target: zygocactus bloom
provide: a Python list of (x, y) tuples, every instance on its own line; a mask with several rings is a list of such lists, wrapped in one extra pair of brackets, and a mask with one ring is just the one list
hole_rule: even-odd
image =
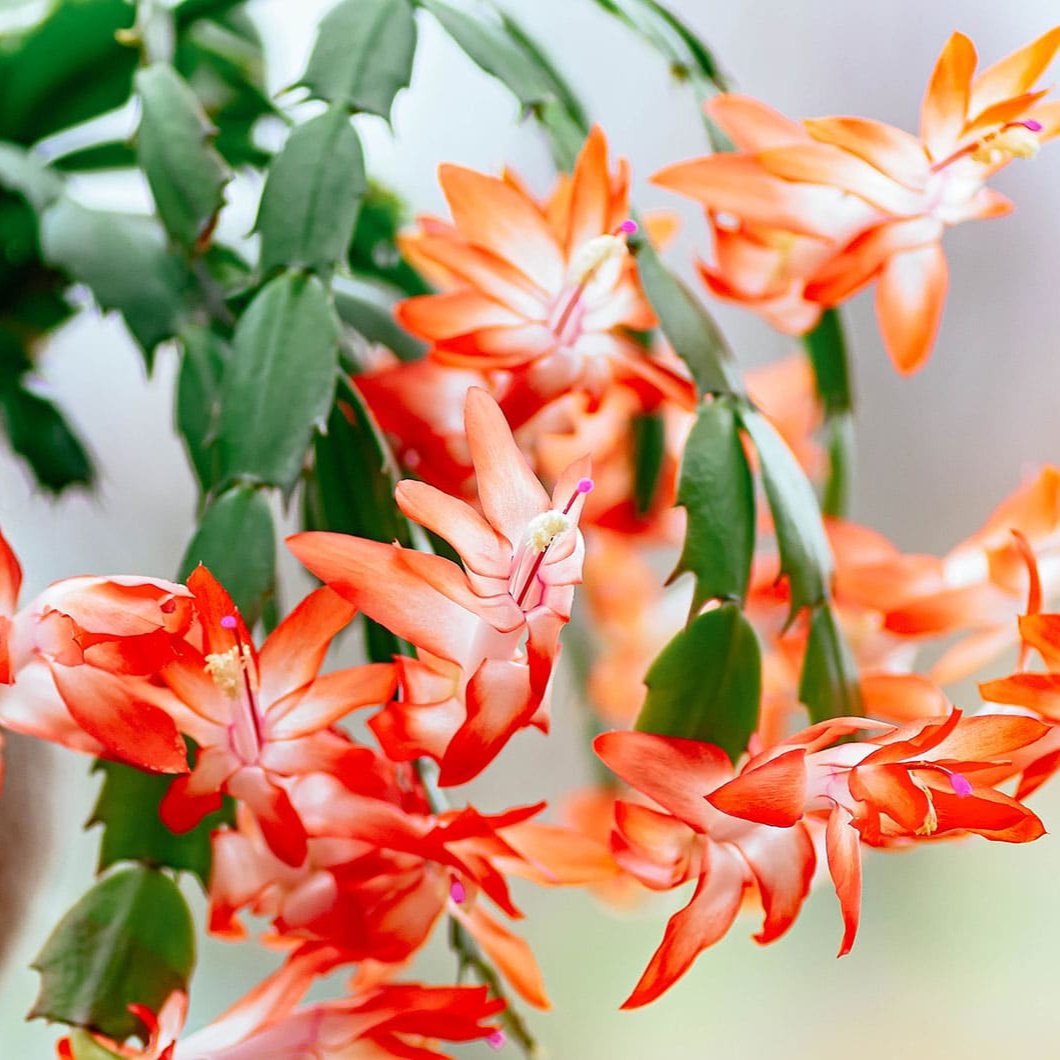
[(131, 576), (66, 578), (51, 585), (16, 614), (15, 609), (21, 584), (21, 568), (9, 544), (0, 536), (0, 726), (95, 755), (123, 760), (146, 770), (180, 773), (187, 768), (184, 743), (173, 721), (158, 703), (163, 693), (146, 678), (173, 657), (192, 620), (191, 593), (183, 586), (167, 581)]
[[(699, 881), (690, 904), (670, 920), (663, 941), (625, 1007), (651, 1002), (687, 970), (699, 953), (725, 935), (739, 911), (746, 891), (759, 896), (767, 914), (759, 943), (775, 940), (794, 921), (808, 890), (816, 862), (811, 835), (824, 830), (828, 865), (841, 906), (845, 927), (840, 956), (850, 951), (858, 925), (861, 889), (861, 843), (883, 846), (969, 832), (1005, 842), (1030, 842), (1045, 832), (1039, 819), (1019, 802), (991, 787), (1015, 772), (1006, 762), (1012, 752), (1035, 744), (1049, 728), (1034, 718), (994, 715), (963, 718), (956, 709), (948, 717), (898, 728), (861, 718), (843, 718), (813, 726), (747, 761), (735, 776), (725, 753), (709, 744), (639, 732), (606, 733), (594, 742), (598, 754), (620, 777), (668, 811), (668, 815), (642, 806), (617, 803), (615, 849), (619, 863), (649, 885), (667, 889), (691, 878)], [(850, 742), (859, 732), (872, 734)]]
[[(455, 1042), (484, 1040), (496, 1046), (504, 1042), (503, 1033), (496, 1024), (485, 1023), (504, 1009), (504, 1001), (489, 999), (487, 987), (457, 986), (430, 987), (416, 983), (385, 984), (345, 998), (296, 1007), (315, 978), (337, 963), (329, 950), (307, 946), (209, 1025), (186, 1037), (181, 1036), (187, 1012), (187, 995), (180, 991), (172, 993), (156, 1015), (139, 1004), (133, 1008), (150, 1033), (142, 1050), (93, 1036), (106, 1054), (133, 1060), (263, 1060), (267, 1058), (345, 1060), (355, 1057), (376, 1060), (451, 1060), (449, 1054), (436, 1051), (439, 1039)], [(59, 1060), (72, 1060), (84, 1054), (68, 1037), (58, 1043)]]
[(306, 855), (306, 832), (283, 786), (283, 778), (319, 770), (357, 779), (373, 753), (331, 730), (331, 726), (355, 708), (384, 703), (393, 693), (397, 681), (391, 664), (370, 664), (317, 676), (331, 640), (354, 616), (356, 610), (329, 589), (316, 590), (271, 633), (258, 653), (229, 596), (203, 566), (189, 577), (203, 641), (201, 650), (185, 644), (179, 659), (162, 668), (161, 676), (172, 694), (165, 706), (183, 732), (193, 738), (201, 749), (193, 772), (174, 781), (161, 806), (162, 819), (173, 831), (187, 831), (219, 805), (222, 791), (244, 802), (256, 816), (267, 842), (281, 860), (296, 866)]
[(955, 32), (939, 57), (922, 106), (920, 137), (867, 118), (833, 117), (793, 122), (753, 99), (725, 94), (707, 102), (709, 113), (731, 138), (739, 152), (678, 163), (657, 174), (654, 180), (705, 205), (714, 235), (715, 264), (701, 267), (703, 278), (717, 296), (748, 306), (786, 333), (799, 334), (814, 326), (823, 307), (836, 305), (876, 280), (876, 306), (885, 347), (901, 373), (915, 372), (928, 359), (940, 321), (949, 276), (940, 243), (944, 228), (966, 220), (1004, 215), (1013, 205), (986, 185), (987, 180), (1014, 158), (1033, 157), (1042, 142), (1060, 133), (1060, 103), (1040, 103), (1045, 92), (1031, 90), (1060, 47), (1060, 26), (975, 76), (976, 52), (968, 37)]
[[(468, 391), (465, 408), (467, 439), (476, 473), (482, 513), (425, 483), (401, 481), (395, 497), (405, 515), (452, 543), (464, 566), (439, 556), (333, 533), (309, 532), (289, 538), (289, 547), (309, 569), (359, 609), (420, 649), (422, 666), (403, 663), (405, 698), (387, 708), (404, 716), (394, 727), (405, 733), (427, 730), (421, 752), (440, 760), (443, 786), (468, 781), (492, 760), (515, 731), (532, 723), (545, 702), (563, 625), (569, 620), (575, 584), (581, 580), (583, 545), (577, 525), (585, 495), (592, 490), (588, 457), (574, 463), (559, 477), (551, 498), (532, 473), (496, 403), (481, 388)], [(406, 746), (400, 757), (413, 757), (414, 748)], [(419, 707), (429, 712), (416, 719)]]
[(622, 161), (615, 176), (609, 172), (606, 141), (600, 128), (592, 129), (570, 178), (564, 178), (546, 203), (538, 203), (510, 173), (499, 179), (453, 165), (442, 166), (438, 176), (453, 215), (453, 224), (423, 217), (418, 233), (404, 239), (404, 250), (446, 288), (446, 293), (416, 297), (399, 304), (397, 317), (410, 331), (432, 343), (431, 356), (450, 365), (481, 370), (512, 370), (541, 403), (573, 388), (599, 396), (615, 375), (638, 377), (662, 392), (688, 401), (692, 385), (678, 373), (650, 359), (627, 332), (651, 328), (656, 320), (641, 292), (625, 239), (638, 228), (628, 217), (628, 166)]

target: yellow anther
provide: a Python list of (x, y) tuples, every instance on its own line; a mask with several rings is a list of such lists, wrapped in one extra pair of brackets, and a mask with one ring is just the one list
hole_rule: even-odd
[(1041, 145), (1037, 135), (1028, 128), (1017, 124), (1008, 127), (984, 139), (970, 155), (973, 160), (982, 164), (993, 165), (1007, 161), (1014, 157), (1030, 159), (1037, 155)]
[(239, 696), (243, 683), (243, 672), (250, 662), (249, 650), (244, 646), (242, 653), (236, 645), (224, 652), (206, 655), (204, 669), (219, 689), (229, 698), (235, 698)]
[(927, 801), (927, 810), (920, 826), (916, 829), (914, 834), (920, 836), (928, 836), (934, 834), (938, 828), (938, 817), (934, 805), (930, 788), (914, 774), (910, 773), (908, 779), (925, 794)]

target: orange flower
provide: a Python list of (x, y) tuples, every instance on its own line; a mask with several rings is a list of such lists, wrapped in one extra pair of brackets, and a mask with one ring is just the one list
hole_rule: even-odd
[[(144, 1049), (125, 1046), (94, 1035), (107, 1054), (134, 1060), (254, 1060), (265, 1057), (346, 1060), (351, 1058), (449, 1060), (449, 1055), (435, 1051), (438, 1039), (459, 1042), (484, 1039), (494, 1045), (504, 1042), (503, 1034), (496, 1025), (482, 1023), (503, 1011), (504, 1001), (489, 999), (487, 987), (455, 986), (435, 987), (418, 984), (389, 984), (358, 992), (352, 996), (295, 1008), (315, 979), (339, 963), (328, 949), (308, 946), (296, 952), (279, 970), (272, 974), (210, 1024), (186, 1038), (180, 1038), (187, 1013), (187, 995), (175, 990), (156, 1014), (139, 1005), (131, 1006), (150, 1032)], [(58, 1045), (59, 1060), (74, 1060), (75, 1050), (68, 1037)]]
[(426, 942), (438, 918), (446, 911), (470, 932), (513, 985), (533, 1005), (548, 1006), (541, 977), (529, 946), (486, 912), (479, 896), (486, 896), (511, 918), (522, 916), (511, 900), (505, 875), (518, 875), (545, 885), (579, 885), (611, 880), (618, 872), (605, 844), (570, 830), (531, 821), (544, 804), (512, 809), (498, 815), (483, 816), (470, 807), (434, 815), (406, 774), (380, 760), (374, 771), (395, 773), (389, 792), (357, 795), (322, 773), (290, 782), (290, 798), (309, 832), (308, 859), (297, 868), (283, 863), (269, 850), (253, 817), (241, 810), (236, 830), (223, 830), (214, 835), (214, 870), (210, 885), (210, 930), (237, 939), (245, 934), (236, 914), (244, 907), (271, 919), (285, 945), (295, 940), (319, 941), (337, 949), (346, 961), (371, 961), (394, 968), (404, 963)]
[(184, 586), (162, 580), (131, 576), (67, 578), (55, 583), (15, 614), (21, 578), (19, 563), (7, 542), (0, 535), (0, 727), (48, 740), (82, 752), (118, 759), (149, 771), (182, 772), (187, 768), (184, 743), (176, 727), (159, 702), (162, 692), (147, 679), (157, 668), (172, 659), (192, 619), (191, 594)]
[(610, 732), (599, 736), (593, 744), (598, 755), (618, 776), (659, 805), (665, 813), (637, 803), (616, 801), (613, 845), (619, 865), (653, 889), (671, 889), (693, 879), (698, 884), (689, 905), (669, 920), (664, 939), (623, 1008), (639, 1007), (657, 998), (690, 968), (697, 956), (727, 933), (743, 904), (746, 891), (757, 894), (766, 917), (756, 940), (763, 945), (781, 936), (794, 921), (810, 887), (817, 860), (808, 829), (801, 823), (782, 829), (736, 820), (712, 807), (703, 796), (731, 780), (734, 771), (725, 753), (711, 744), (638, 732)]
[(737, 153), (681, 162), (655, 175), (656, 182), (695, 199), (707, 208), (715, 246), (715, 265), (700, 267), (705, 281), (716, 295), (752, 308), (786, 333), (801, 334), (815, 325), (823, 306), (834, 306), (876, 280), (876, 307), (884, 343), (899, 372), (910, 373), (921, 367), (930, 354), (941, 316), (949, 276), (940, 243), (944, 228), (965, 220), (1000, 216), (1011, 209), (1011, 203), (984, 183), (1015, 157), (1032, 157), (1044, 141), (1060, 133), (1060, 103), (1039, 103), (1045, 92), (1031, 90), (1060, 47), (1060, 26), (975, 76), (976, 52), (969, 38), (955, 32), (938, 59), (922, 106), (920, 138), (869, 118), (833, 117), (793, 122), (751, 98), (722, 94), (706, 104), (711, 115), (737, 145)]
[(447, 364), (480, 370), (512, 370), (539, 405), (570, 389), (587, 391), (598, 398), (614, 377), (633, 376), (687, 403), (692, 385), (683, 376), (647, 358), (640, 346), (625, 332), (653, 327), (655, 319), (641, 292), (625, 239), (637, 226), (628, 219), (628, 166), (622, 161), (615, 176), (609, 171), (606, 140), (600, 128), (592, 129), (570, 178), (564, 178), (546, 202), (539, 204), (509, 172), (499, 179), (453, 165), (442, 165), (438, 175), (453, 216), (453, 224), (423, 217), (418, 233), (404, 239), (405, 251), (447, 289), (443, 294), (415, 297), (400, 304), (397, 317), (408, 330), (432, 343), (431, 356)]
[[(842, 909), (845, 928), (840, 957), (853, 946), (860, 910), (860, 841), (875, 846), (902, 844), (924, 838), (969, 833), (1004, 842), (1029, 842), (1045, 834), (1041, 822), (1029, 809), (991, 786), (1015, 771), (1006, 763), (1012, 752), (1032, 745), (1046, 734), (1048, 727), (1035, 719), (1002, 715), (982, 715), (965, 718), (955, 708), (948, 717), (897, 728), (859, 718), (843, 718), (817, 724), (749, 760), (736, 778), (706, 795), (712, 806), (734, 817), (780, 828), (791, 827), (805, 819), (826, 820), (826, 843), (829, 867)], [(876, 735), (841, 742), (863, 730)]]
[[(496, 403), (481, 388), (468, 391), (465, 408), (467, 439), (476, 473), (482, 513), (426, 483), (409, 480), (397, 484), (396, 499), (406, 516), (451, 542), (463, 565), (438, 556), (334, 533), (307, 532), (288, 539), (289, 547), (309, 569), (357, 607), (420, 649), (418, 660), (402, 660), (403, 698), (390, 704), (374, 727), (389, 752), (402, 759), (424, 754), (440, 760), (442, 785), (466, 783), (489, 763), (518, 729), (545, 721), (542, 717), (563, 625), (569, 620), (575, 585), (580, 581), (584, 546), (577, 526), (585, 496), (593, 489), (587, 457), (572, 463), (559, 478), (551, 498), (531, 471)], [(422, 747), (410, 745), (409, 734), (422, 733)], [(395, 744), (386, 743), (386, 732), (401, 734)]]
[(175, 832), (187, 831), (220, 805), (222, 791), (244, 802), (254, 813), (271, 848), (287, 864), (298, 865), (306, 855), (306, 832), (282, 784), (283, 778), (319, 770), (359, 780), (371, 753), (330, 728), (353, 709), (386, 702), (396, 688), (396, 674), (391, 664), (368, 664), (318, 676), (332, 638), (354, 618), (355, 609), (326, 587), (311, 594), (268, 636), (258, 653), (228, 594), (202, 565), (190, 576), (203, 648), (185, 644), (180, 658), (164, 667), (160, 673), (172, 696), (163, 707), (201, 748), (193, 771), (173, 782), (160, 808), (163, 821)]
[(956, 709), (948, 717), (899, 728), (861, 718), (843, 718), (815, 725), (747, 761), (735, 776), (725, 753), (710, 744), (640, 732), (612, 732), (598, 737), (594, 745), (600, 758), (630, 785), (651, 798), (667, 812), (618, 802), (614, 843), (618, 862), (649, 886), (666, 890), (693, 878), (699, 882), (690, 904), (670, 920), (662, 943), (624, 1008), (645, 1004), (661, 994), (689, 968), (699, 953), (725, 935), (741, 907), (745, 891), (759, 893), (766, 921), (755, 941), (767, 944), (792, 924), (808, 891), (815, 867), (813, 835), (824, 829), (828, 864), (846, 925), (840, 955), (850, 950), (858, 925), (861, 889), (861, 845), (903, 845), (926, 838), (970, 833), (1005, 842), (1030, 842), (1045, 832), (1038, 818), (1025, 806), (991, 787), (1014, 772), (1005, 760), (1042, 738), (1048, 727), (1032, 718), (996, 715), (963, 718)]

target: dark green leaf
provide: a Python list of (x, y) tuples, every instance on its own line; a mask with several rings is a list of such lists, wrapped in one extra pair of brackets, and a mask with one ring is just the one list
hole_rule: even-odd
[(133, 215), (89, 209), (63, 197), (42, 215), (41, 240), (46, 261), (63, 268), (90, 288), (101, 308), (119, 310), (135, 338), (149, 356), (158, 343), (176, 334), (186, 312), (184, 297), (191, 279), (184, 265), (167, 250), (165, 237), (155, 221)]
[(134, 1034), (145, 1036), (143, 1024), (127, 1009), (130, 1004), (141, 1004), (155, 1013), (173, 990), (185, 990), (194, 964), (194, 929), (189, 910), (176, 884), (163, 873), (141, 866), (120, 869), (101, 880), (63, 917), (32, 965), (42, 975), (42, 986), (29, 1018), (43, 1018), (97, 1031), (120, 1042)]
[(826, 605), (811, 611), (809, 635), (799, 688), (799, 699), (806, 706), (812, 721), (816, 722), (836, 717), (862, 716), (862, 706), (857, 667), (832, 609)]
[(94, 479), (94, 470), (85, 448), (54, 403), (27, 388), (21, 380), (9, 383), (0, 382), (0, 409), (12, 449), (28, 463), (38, 484), (45, 490), (57, 494), (72, 486), (90, 486)]
[(739, 414), (743, 426), (750, 435), (760, 460), (761, 472), (773, 520), (780, 558), (781, 572), (788, 576), (791, 595), (789, 621), (804, 607), (818, 605), (828, 600), (833, 567), (831, 551), (822, 523), (820, 511), (811, 485), (786, 444), (767, 419), (755, 412), (741, 407)]
[(829, 516), (844, 517), (849, 513), (854, 476), (855, 450), (855, 438), (853, 414), (848, 412), (834, 414), (826, 419), (824, 430), (829, 461), (829, 470), (821, 500), (822, 513)]
[(265, 599), (275, 592), (276, 544), (272, 516), (267, 497), (261, 489), (238, 484), (211, 501), (182, 560), (179, 578), (184, 581), (201, 562), (224, 585), (249, 625), (253, 626), (261, 615)]
[(28, 145), (56, 132), (119, 107), (129, 98), (138, 52), (116, 41), (116, 32), (133, 24), (135, 8), (125, 0), (65, 0), (53, 6), (47, 17), (20, 38), (9, 39), (0, 50), (0, 138)]
[(647, 239), (640, 239), (635, 249), (643, 289), (658, 316), (661, 328), (674, 350), (687, 364), (701, 393), (735, 393), (740, 391), (740, 379), (730, 353), (715, 323), (695, 295), (664, 265)]
[(315, 277), (284, 272), (263, 288), (241, 317), (233, 338), (233, 350), (224, 383), (219, 431), (219, 450), (223, 476), (230, 478), (243, 476), (290, 490), (299, 476), (314, 428), (323, 422), (330, 407), (338, 370), (337, 323), (323, 286)]
[(397, 242), (398, 233), (407, 220), (404, 204), (395, 193), (373, 181), (369, 181), (368, 188), (362, 200), (349, 250), (348, 263), (354, 273), (373, 280), (379, 280), (409, 296), (431, 293), (431, 288), (411, 265), (402, 258)]
[(848, 512), (854, 467), (853, 397), (850, 376), (849, 356), (841, 318), (837, 309), (825, 309), (817, 326), (803, 337), (803, 342), (813, 368), (817, 391), (825, 412), (825, 431), (829, 462), (829, 472), (822, 499), (822, 508), (826, 514), (841, 516)]
[(54, 202), (62, 192), (62, 179), (36, 155), (14, 144), (0, 143), (0, 186), (20, 195), (39, 213)]
[(416, 43), (416, 25), (410, 0), (341, 0), (320, 22), (316, 43), (300, 84), (307, 86), (314, 97), (330, 102), (345, 104), (348, 108), (388, 117), (395, 94), (409, 84)]
[(654, 502), (665, 455), (665, 423), (660, 413), (645, 413), (635, 416), (631, 423), (634, 465), (634, 503), (638, 516), (649, 512)]
[(212, 857), (210, 832), (234, 819), (230, 807), (207, 815), (194, 829), (178, 835), (169, 830), (159, 817), (158, 807), (173, 781), (173, 776), (147, 773), (117, 762), (98, 760), (93, 771), (103, 773), (103, 782), (98, 799), (87, 827), (98, 824), (103, 827), (97, 872), (101, 873), (119, 861), (137, 861), (153, 868), (163, 867), (195, 874), (205, 890), (209, 877)]
[(690, 614), (696, 614), (709, 599), (743, 600), (747, 592), (755, 540), (755, 506), (753, 480), (747, 463), (733, 406), (727, 399), (720, 398), (701, 405), (682, 457), (676, 503), (687, 510), (686, 535), (681, 555), (670, 580), (686, 572), (692, 572), (696, 582)]
[(395, 321), (392, 310), (336, 286), (334, 293), (336, 309), (341, 320), (370, 342), (382, 344), (404, 361), (414, 361), (420, 359), (426, 351), (426, 346), (403, 329)]
[(645, 679), (649, 692), (635, 727), (641, 731), (708, 742), (721, 747), (734, 762), (746, 750), (750, 737), (757, 727), (761, 694), (761, 654), (755, 632), (736, 604), (728, 603), (701, 615), (674, 637), (655, 660)]
[(315, 442), (315, 477), (319, 498), (319, 514), (323, 521), (320, 528), (385, 542), (397, 540), (406, 545), (410, 544), (408, 524), (394, 501), (395, 474), (392, 459), (376, 425), (356, 389), (343, 380), (340, 386), (339, 400), (329, 415), (326, 432), (318, 435)]
[[(409, 525), (394, 501), (395, 476), (393, 461), (379, 430), (355, 388), (344, 378), (339, 385), (339, 398), (328, 419), (327, 432), (316, 437), (314, 474), (307, 483), (305, 500), (309, 513), (307, 521), (313, 528), (351, 534), (380, 541), (398, 541), (407, 546), (411, 543)], [(387, 662), (396, 654), (412, 653), (406, 644), (388, 630), (364, 616), (366, 652), (372, 661)]]
[(103, 142), (76, 149), (55, 158), (52, 163), (55, 168), (64, 172), (85, 172), (101, 170), (134, 168), (137, 164), (136, 152), (131, 143), (123, 140)]
[(330, 270), (345, 258), (351, 239), (360, 201), (367, 187), (361, 143), (343, 106), (337, 105), (293, 131), (284, 148), (271, 165), (262, 196), (256, 227), (261, 234), (261, 270), (266, 273), (278, 267), (299, 267), (318, 272)]
[(817, 391), (827, 414), (852, 411), (854, 406), (850, 377), (849, 356), (841, 318), (837, 309), (829, 308), (824, 311), (818, 324), (802, 338), (813, 368)]
[(183, 356), (178, 380), (176, 408), (177, 426), (185, 442), (191, 463), (205, 493), (216, 483), (218, 472), (218, 457), (216, 446), (222, 381), (228, 353), (225, 343), (206, 327), (187, 327), (182, 334)]
[(231, 175), (224, 161), (211, 144), (214, 131), (191, 88), (168, 63), (155, 63), (137, 72), (135, 83), (142, 107), (142, 117), (137, 136), (137, 157), (150, 186), (161, 220), (174, 240), (186, 248), (193, 248), (211, 227), (224, 201), (223, 191)]

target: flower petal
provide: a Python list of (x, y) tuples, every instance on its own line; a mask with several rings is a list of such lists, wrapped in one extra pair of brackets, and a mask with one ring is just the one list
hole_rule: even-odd
[(919, 369), (929, 357), (940, 323), (948, 282), (948, 271), (945, 255), (939, 245), (930, 245), (893, 255), (882, 269), (877, 287), (876, 307), (885, 346), (899, 372), (909, 375)]
[(921, 109), (920, 133), (932, 158), (939, 161), (956, 147), (968, 114), (972, 79), (977, 61), (976, 49), (968, 36), (955, 31), (946, 43), (933, 71)]
[(740, 859), (723, 844), (711, 844), (709, 858), (690, 903), (670, 919), (662, 942), (630, 996), (622, 1005), (622, 1009), (636, 1008), (655, 1000), (689, 969), (698, 955), (725, 935), (739, 911), (748, 877), (748, 870)]

